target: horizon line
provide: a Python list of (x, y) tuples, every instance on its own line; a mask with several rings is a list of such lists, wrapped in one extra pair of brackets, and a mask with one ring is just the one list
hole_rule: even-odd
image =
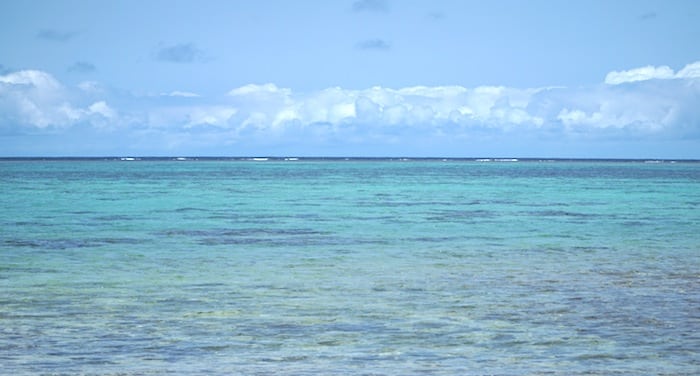
[(256, 161), (324, 161), (362, 160), (393, 161), (404, 161), (417, 160), (493, 162), (512, 162), (525, 161), (529, 162), (538, 161), (542, 162), (551, 161), (604, 161), (657, 162), (700, 162), (700, 159), (688, 158), (628, 158), (580, 157), (531, 157), (503, 156), (465, 156), (461, 157), (439, 156), (420, 157), (412, 156), (298, 156), (292, 155), (286, 156), (266, 155), (214, 156), (174, 155), (170, 156), (107, 155), (103, 156), (0, 156), (0, 161), (24, 160), (28, 161), (47, 160), (105, 160), (128, 161), (186, 161), (209, 160)]

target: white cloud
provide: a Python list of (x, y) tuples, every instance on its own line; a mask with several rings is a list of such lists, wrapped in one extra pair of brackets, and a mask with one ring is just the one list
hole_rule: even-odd
[(696, 78), (700, 77), (700, 61), (686, 65), (683, 69), (682, 69), (676, 73), (668, 66), (661, 66), (657, 67), (653, 66), (648, 66), (621, 71), (614, 71), (610, 72), (606, 75), (605, 82), (606, 84), (615, 85), (626, 83), (656, 79)]
[(232, 89), (227, 95), (234, 96), (263, 95), (277, 94), (286, 95), (290, 93), (290, 89), (282, 89), (278, 88), (275, 84), (269, 83), (260, 85), (254, 84), (249, 84), (238, 88)]
[(89, 93), (104, 93), (104, 89), (101, 84), (95, 81), (85, 81), (78, 84), (77, 87), (83, 91)]
[(60, 83), (49, 74), (41, 71), (33, 70), (24, 70), (4, 75), (6, 76), (0, 76), (0, 83), (15, 85), (26, 85), (40, 89), (43, 91), (52, 91), (59, 90), (61, 87)]
[(699, 61), (687, 65), (676, 74), (677, 79), (678, 78), (700, 78), (700, 61)]
[(235, 98), (235, 103), (242, 105), (240, 115), (245, 117), (242, 123), (255, 124), (259, 127), (278, 127), (287, 122), (295, 122), (304, 126), (322, 123), (337, 124), (356, 123), (369, 123), (377, 127), (401, 125), (427, 125), (447, 122), (470, 123), (507, 123), (520, 124), (531, 123), (537, 125), (542, 124), (542, 119), (528, 115), (526, 109), (530, 98), (537, 90), (527, 89), (523, 90), (500, 87), (480, 87), (473, 89), (457, 86), (444, 86), (430, 87), (420, 86), (397, 89), (385, 88), (378, 86), (363, 90), (349, 90), (336, 87), (310, 93), (294, 93), (290, 88), (279, 88), (273, 84), (257, 85), (252, 84), (230, 90), (229, 95)]
[(210, 106), (212, 107), (199, 108), (195, 107), (190, 110), (187, 115), (188, 121), (185, 126), (186, 128), (203, 125), (209, 125), (224, 128), (228, 127), (229, 121), (238, 111), (237, 109), (233, 108), (217, 106)]
[(204, 127), (211, 126), (219, 128), (229, 128), (231, 120), (236, 114), (238, 110), (229, 106), (210, 105), (194, 106), (190, 105), (184, 106), (166, 105), (168, 106), (158, 106), (147, 109), (148, 113), (141, 122), (145, 126), (155, 129), (173, 130), (180, 129), (189, 129), (197, 127)]
[(581, 110), (570, 110), (567, 108), (563, 108), (557, 116), (557, 119), (561, 121), (567, 127), (571, 126), (580, 125), (594, 125), (599, 124), (602, 119), (602, 115), (600, 112), (596, 112), (589, 114)]
[(673, 70), (667, 66), (653, 67), (655, 66), (647, 66), (624, 71), (612, 71), (606, 75), (605, 82), (607, 84), (615, 85), (623, 83), (648, 80), (653, 79), (668, 79), (676, 77)]
[[(37, 128), (64, 127), (83, 121), (89, 121), (90, 115), (98, 115), (104, 119), (114, 119), (117, 113), (103, 101), (98, 101), (84, 107), (73, 103), (74, 100), (83, 101), (88, 98), (78, 98), (62, 85), (51, 75), (45, 72), (33, 70), (24, 70), (0, 76), (0, 106), (11, 121), (21, 125), (29, 125)], [(95, 85), (91, 83), (84, 83), (78, 86), (84, 92), (94, 92)]]
[(184, 99), (198, 97), (196, 93), (180, 91), (148, 96), (140, 96), (102, 86), (95, 82), (84, 82), (74, 87), (66, 87), (48, 73), (40, 71), (19, 71), (0, 76), (0, 128), (58, 130), (80, 124), (118, 132), (152, 132), (163, 135), (195, 134), (213, 142), (268, 142), (283, 140), (303, 144), (326, 141), (392, 143), (429, 139), (452, 140), (472, 139), (476, 135), (515, 140), (524, 135), (534, 140), (541, 137), (574, 139), (583, 135), (588, 139), (625, 135), (636, 137), (656, 137), (660, 135), (679, 138), (700, 137), (700, 76), (700, 62), (695, 62), (674, 73), (669, 67), (646, 67), (608, 74), (605, 83), (576, 88), (513, 88), (501, 86), (485, 86), (470, 88), (456, 85), (389, 88), (378, 86), (358, 90), (335, 87), (307, 92), (299, 92), (270, 83), (245, 85), (231, 90), (218, 98)]
[(94, 103), (88, 107), (89, 113), (94, 114), (98, 114), (105, 118), (110, 119), (116, 117), (116, 112), (111, 108), (103, 101), (99, 101)]
[(192, 92), (182, 91), (173, 91), (169, 93), (164, 93), (160, 95), (164, 96), (173, 97), (178, 97), (191, 98), (200, 97), (200, 95)]

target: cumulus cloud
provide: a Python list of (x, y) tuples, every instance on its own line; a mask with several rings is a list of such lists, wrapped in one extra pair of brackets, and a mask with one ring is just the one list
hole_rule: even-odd
[(695, 62), (688, 65), (676, 73), (669, 66), (648, 66), (620, 71), (613, 71), (607, 74), (605, 80), (605, 84), (615, 85), (632, 82), (642, 81), (654, 79), (694, 78), (700, 77), (700, 62)]
[(544, 120), (527, 114), (527, 100), (534, 91), (491, 87), (481, 87), (473, 89), (456, 86), (425, 87), (421, 86), (396, 89), (377, 87), (361, 90), (349, 90), (336, 87), (310, 93), (295, 93), (290, 89), (267, 85), (249, 85), (231, 90), (234, 101), (243, 110), (238, 114), (242, 125), (253, 125), (259, 128), (279, 128), (292, 123), (301, 126), (314, 126), (320, 124), (339, 126), (358, 124), (386, 130), (387, 127), (421, 127), (451, 124), (467, 126), (491, 124), (495, 126), (510, 124), (539, 126)]
[[(243, 86), (229, 91), (240, 111), (236, 115), (236, 124), (255, 125), (257, 129), (278, 129), (292, 124), (297, 127), (331, 126), (331, 130), (359, 126), (368, 133), (387, 133), (391, 130), (403, 129), (420, 130), (437, 134), (467, 135), (474, 130), (502, 133), (519, 132), (576, 137), (585, 134), (589, 137), (604, 137), (622, 132), (633, 137), (642, 137), (658, 134), (682, 134), (689, 135), (698, 133), (700, 112), (695, 101), (700, 95), (700, 84), (697, 80), (700, 64), (693, 62), (677, 73), (664, 69), (632, 70), (620, 75), (620, 82), (628, 85), (612, 85), (610, 75), (607, 84), (578, 88), (555, 87), (522, 89), (496, 86), (469, 88), (458, 86), (418, 86), (395, 89), (382, 87), (374, 87), (362, 90), (331, 88), (310, 93), (297, 93), (288, 88), (280, 88), (272, 84)], [(636, 79), (640, 77), (654, 77), (658, 79)]]
[(389, 6), (386, 0), (357, 0), (353, 2), (352, 7), (353, 11), (358, 12), (389, 12)]
[(700, 137), (700, 62), (695, 62), (676, 72), (663, 67), (639, 68), (608, 75), (606, 82), (583, 87), (516, 88), (501, 86), (417, 86), (394, 88), (378, 86), (362, 89), (334, 87), (306, 92), (300, 92), (271, 83), (249, 84), (233, 88), (217, 98), (203, 98), (192, 92), (180, 91), (139, 97), (110, 89), (92, 81), (85, 81), (74, 87), (65, 86), (48, 73), (34, 70), (17, 71), (0, 76), (0, 127), (5, 133), (9, 128), (36, 131), (55, 131), (74, 126), (90, 126), (94, 128), (165, 135), (184, 141), (188, 133), (213, 142), (263, 143), (284, 142), (305, 145), (311, 143), (361, 144), (365, 142), (396, 145), (424, 140), (452, 141), (487, 137), (504, 140), (569, 139), (605, 140), (612, 137), (634, 139), (675, 139), (692, 140)]
[(700, 61), (699, 61), (687, 65), (677, 73), (676, 74), (676, 78), (700, 78)]
[(74, 38), (80, 34), (76, 31), (72, 31), (49, 29), (43, 29), (36, 34), (37, 38), (53, 42), (66, 42)]
[(356, 46), (357, 48), (363, 50), (388, 50), (391, 48), (391, 44), (385, 40), (379, 39), (370, 39), (359, 42)]
[[(544, 116), (561, 121), (563, 131), (568, 133), (588, 136), (616, 134), (634, 138), (656, 135), (656, 136), (691, 137), (700, 129), (700, 113), (692, 103), (697, 100), (700, 93), (700, 86), (696, 80), (676, 79), (667, 79), (663, 80), (649, 80), (630, 82), (623, 85), (605, 85), (580, 91), (564, 90), (558, 92), (544, 92), (533, 98), (533, 104), (544, 103), (552, 104)], [(679, 119), (688, 118), (696, 119), (690, 123)], [(561, 98), (563, 93), (567, 98)]]
[(87, 103), (82, 106), (73, 102), (87, 102), (91, 98), (75, 98), (71, 90), (66, 88), (51, 75), (43, 71), (31, 70), (24, 70), (0, 76), (0, 106), (8, 119), (17, 124), (39, 128), (64, 127), (89, 120), (93, 115), (106, 119), (114, 119), (117, 115), (116, 111), (109, 107), (105, 101), (99, 101), (92, 103)]
[(42, 88), (53, 91), (61, 86), (58, 81), (54, 79), (51, 75), (43, 71), (31, 70), (24, 70), (5, 75), (0, 77), (0, 83), (11, 85), (26, 85), (34, 87)]
[(99, 101), (94, 103), (88, 107), (88, 113), (93, 114), (97, 114), (105, 118), (110, 119), (114, 118), (116, 116), (116, 112), (103, 101)]
[(160, 61), (179, 63), (190, 63), (204, 60), (204, 53), (192, 43), (181, 43), (177, 44), (164, 46), (159, 47), (156, 53), (156, 59)]

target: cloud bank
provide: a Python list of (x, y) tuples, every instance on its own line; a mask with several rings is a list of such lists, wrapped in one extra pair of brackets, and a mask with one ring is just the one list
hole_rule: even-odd
[(270, 83), (246, 85), (234, 88), (216, 98), (209, 98), (184, 90), (147, 97), (132, 95), (102, 87), (96, 82), (84, 82), (74, 87), (66, 87), (47, 72), (28, 70), (0, 75), (0, 131), (11, 134), (34, 134), (38, 132), (60, 132), (72, 128), (86, 128), (125, 135), (146, 137), (174, 148), (193, 143), (201, 146), (294, 144), (310, 149), (332, 145), (392, 145), (410, 154), (410, 146), (424, 143), (495, 142), (519, 140), (563, 142), (579, 141), (642, 140), (653, 142), (660, 140), (700, 140), (700, 62), (694, 62), (676, 72), (666, 66), (646, 67), (610, 72), (603, 83), (577, 88), (555, 87), (534, 88), (439, 86), (417, 86), (401, 88), (374, 87), (358, 90), (333, 87), (311, 92), (299, 92)]

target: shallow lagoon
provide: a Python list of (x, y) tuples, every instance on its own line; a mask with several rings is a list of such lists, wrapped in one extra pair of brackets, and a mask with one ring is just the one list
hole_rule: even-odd
[(456, 375), (697, 374), (700, 362), (700, 163), (644, 163), (637, 161), (522, 161), (516, 162), (361, 160), (300, 160), (223, 160), (189, 161), (143, 160), (1, 161), (0, 171), (0, 362), (8, 374), (317, 374)]

